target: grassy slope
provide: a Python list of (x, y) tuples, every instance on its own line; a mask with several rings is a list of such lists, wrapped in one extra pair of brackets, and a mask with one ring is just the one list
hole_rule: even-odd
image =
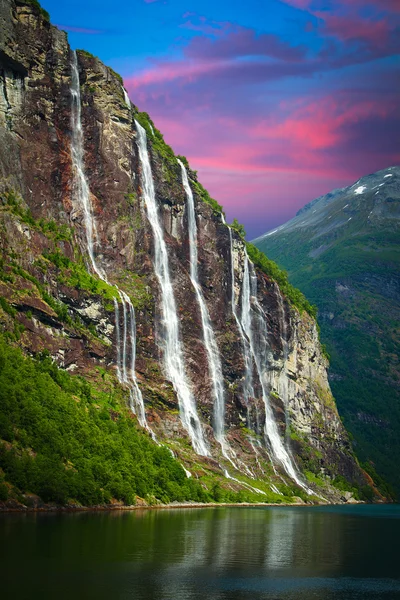
[[(371, 460), (400, 494), (400, 473), (398, 469), (400, 458), (400, 398), (398, 388), (397, 363), (399, 331), (399, 314), (395, 304), (383, 290), (390, 284), (391, 278), (399, 272), (400, 258), (397, 232), (368, 227), (360, 215), (338, 233), (327, 234), (313, 240), (313, 230), (304, 228), (270, 236), (257, 242), (257, 246), (282, 267), (288, 270), (291, 282), (298, 287), (319, 310), (322, 340), (331, 356), (331, 386), (346, 427), (354, 435), (356, 452), (361, 461)], [(324, 245), (331, 246), (313, 258), (309, 255)], [(337, 287), (337, 281), (345, 287)]]

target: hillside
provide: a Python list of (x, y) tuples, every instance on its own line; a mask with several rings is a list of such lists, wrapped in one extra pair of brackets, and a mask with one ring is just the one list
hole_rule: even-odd
[(347, 428), (354, 435), (354, 447), (361, 461), (371, 461), (378, 471), (400, 491), (400, 473), (398, 467), (400, 459), (400, 384), (399, 361), (400, 290), (400, 168), (395, 166), (362, 178), (351, 186), (334, 191), (311, 202), (298, 212), (294, 219), (254, 240), (255, 245), (289, 272), (290, 281), (301, 289), (318, 308), (322, 339), (331, 357), (329, 376), (332, 389)]

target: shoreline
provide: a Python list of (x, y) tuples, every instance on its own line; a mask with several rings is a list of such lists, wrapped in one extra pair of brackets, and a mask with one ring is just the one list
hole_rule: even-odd
[(54, 506), (30, 507), (22, 505), (19, 507), (12, 507), (0, 506), (0, 515), (3, 513), (65, 513), (88, 512), (114, 512), (118, 511), (125, 512), (130, 512), (144, 510), (160, 510), (183, 509), (220, 508), (238, 508), (261, 507), (303, 507), (332, 506), (353, 506), (367, 503), (361, 501), (350, 503), (335, 503), (323, 502), (316, 504), (301, 502), (303, 503), (180, 503), (153, 505), (107, 506), (95, 506), (91, 507), (79, 506)]

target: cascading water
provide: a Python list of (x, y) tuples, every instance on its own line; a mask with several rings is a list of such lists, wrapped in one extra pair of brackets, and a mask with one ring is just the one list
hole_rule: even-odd
[(282, 399), (285, 411), (286, 435), (286, 439), (288, 439), (290, 426), (289, 403), (289, 393), (288, 380), (289, 382), (287, 365), (289, 354), (289, 350), (287, 324), (285, 310), (283, 300), (279, 289), (278, 287), (277, 292), (281, 332), (281, 337), (283, 349), (283, 365), (278, 382), (278, 392), (281, 399)]
[[(130, 405), (132, 410), (136, 415), (141, 426), (147, 429), (155, 440), (154, 434), (147, 424), (145, 413), (143, 397), (137, 381), (135, 366), (136, 360), (136, 321), (134, 307), (128, 295), (117, 287), (123, 307), (123, 321), (124, 325), (123, 330), (124, 337), (122, 347), (122, 368), (120, 372), (122, 372), (122, 381), (128, 385), (130, 389)], [(128, 345), (128, 340), (130, 340), (131, 352), (131, 359), (129, 364), (127, 349)]]
[[(91, 203), (89, 186), (84, 170), (84, 156), (83, 133), (81, 118), (81, 108), (80, 85), (76, 52), (73, 52), (71, 66), (71, 95), (72, 99), (71, 114), (71, 127), (72, 131), (71, 144), (71, 149), (73, 172), (73, 192), (76, 199), (83, 212), (86, 237), (86, 249), (89, 256), (91, 268), (100, 279), (109, 284), (105, 271), (96, 261), (94, 249), (94, 244), (97, 240), (97, 231)], [(123, 309), (123, 337), (122, 342), (119, 321), (119, 310), (117, 302), (114, 298), (117, 347), (117, 374), (119, 381), (128, 385), (130, 392), (130, 400), (131, 408), (136, 415), (141, 426), (146, 427), (154, 437), (146, 422), (143, 397), (137, 383), (135, 368), (136, 346), (135, 321), (134, 307), (126, 294), (114, 286), (120, 297)], [(131, 348), (131, 364), (128, 369), (128, 339), (129, 338)]]
[(126, 104), (129, 109), (131, 108), (131, 102), (129, 98), (128, 94), (125, 88), (123, 87), (122, 86), (123, 96), (124, 94), (124, 99)]
[(73, 180), (73, 192), (75, 197), (78, 201), (83, 212), (86, 237), (86, 248), (89, 256), (92, 269), (102, 281), (107, 279), (104, 271), (96, 262), (94, 254), (94, 240), (97, 240), (97, 232), (95, 222), (93, 217), (89, 186), (84, 171), (84, 156), (83, 133), (81, 118), (81, 105), (79, 76), (76, 52), (73, 51), (71, 67), (72, 72), (71, 81), (71, 94), (72, 98), (71, 117), (72, 138), (71, 139), (71, 150), (73, 171), (74, 175)]
[(245, 379), (243, 385), (243, 393), (249, 416), (249, 405), (250, 399), (255, 397), (255, 394), (253, 384), (253, 364), (249, 342), (243, 330), (242, 324), (238, 316), (236, 308), (235, 287), (235, 278), (234, 257), (233, 240), (232, 231), (230, 227), (229, 228), (231, 266), (231, 299), (232, 313), (236, 322), (240, 335), (243, 349), (243, 353), (245, 364)]
[[(269, 401), (267, 382), (268, 375), (267, 370), (267, 364), (268, 334), (266, 324), (265, 314), (257, 298), (257, 277), (253, 266), (246, 253), (244, 267), (242, 295), (242, 310), (241, 321), (243, 330), (249, 341), (250, 348), (255, 364), (262, 391), (262, 395), (265, 409), (265, 421), (264, 432), (271, 449), (274, 458), (280, 463), (287, 474), (301, 487), (310, 494), (314, 493), (300, 479), (291, 458), (280, 437)], [(253, 327), (253, 320), (256, 325)]]
[(152, 229), (154, 241), (154, 267), (161, 293), (161, 308), (162, 312), (161, 335), (164, 365), (167, 376), (172, 383), (178, 397), (181, 420), (191, 439), (195, 451), (199, 454), (208, 456), (209, 452), (204, 438), (200, 420), (197, 413), (196, 403), (189, 385), (185, 369), (183, 350), (180, 337), (179, 324), (173, 287), (170, 275), (167, 249), (159, 217), (155, 195), (154, 185), (147, 145), (147, 138), (145, 130), (136, 120), (137, 142), (142, 170), (142, 187), (148, 220)]
[(216, 440), (220, 443), (224, 456), (228, 451), (228, 445), (225, 438), (225, 395), (223, 374), (219, 351), (208, 310), (199, 281), (198, 274), (198, 265), (197, 228), (193, 194), (189, 184), (186, 169), (182, 162), (178, 160), (181, 168), (183, 186), (186, 192), (190, 254), (190, 276), (200, 310), (204, 343), (206, 349), (210, 374), (211, 378), (214, 398), (214, 433)]

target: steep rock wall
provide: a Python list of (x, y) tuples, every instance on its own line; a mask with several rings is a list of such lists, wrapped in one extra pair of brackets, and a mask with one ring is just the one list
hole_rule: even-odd
[[(147, 116), (128, 104), (120, 77), (94, 57), (78, 51), (86, 171), (97, 230), (96, 259), (107, 274), (107, 279), (129, 295), (136, 310), (137, 334), (137, 376), (144, 398), (148, 422), (159, 439), (168, 442), (183, 463), (200, 476), (233, 466), (224, 459), (213, 434), (213, 397), (198, 305), (189, 274), (189, 249), (186, 201), (179, 164)], [(0, 156), (2, 207), (1, 211), (3, 270), (0, 293), (17, 311), (16, 321), (23, 326), (17, 342), (33, 355), (47, 348), (59, 365), (95, 380), (101, 369), (106, 369), (116, 381), (117, 342), (113, 299), (117, 297), (113, 288), (85, 275), (88, 265), (82, 209), (74, 195), (71, 156), (71, 51), (64, 33), (51, 26), (35, 7), (18, 0), (0, 0), (1, 37), (0, 42)], [(285, 446), (292, 455), (305, 483), (308, 477), (315, 492), (338, 502), (343, 495), (330, 484), (339, 474), (357, 486), (365, 483), (353, 456), (330, 391), (326, 373), (327, 362), (321, 351), (315, 321), (305, 312), (301, 313), (289, 303), (273, 280), (257, 270), (257, 298), (264, 311), (268, 333), (267, 348), (269, 401)], [(294, 485), (277, 464), (271, 465), (271, 454), (263, 432), (265, 414), (259, 382), (255, 375), (255, 397), (247, 404), (242, 394), (245, 371), (242, 338), (232, 312), (231, 291), (234, 284), (238, 314), (241, 309), (241, 288), (246, 257), (244, 241), (233, 231), (232, 256), (229, 232), (218, 209), (208, 203), (194, 172), (188, 171), (194, 197), (198, 231), (199, 277), (221, 356), (226, 398), (226, 433), (241, 479), (262, 481), (276, 489), (283, 482)], [(151, 229), (145, 213), (135, 117), (146, 126), (157, 200), (164, 229), (183, 342), (187, 372), (213, 458), (195, 457), (180, 420), (178, 402), (170, 382), (165, 378), (159, 341), (160, 293), (153, 267), (154, 247)], [(3, 329), (16, 332), (15, 318), (1, 314)], [(234, 263), (234, 283), (231, 274), (231, 259)]]

